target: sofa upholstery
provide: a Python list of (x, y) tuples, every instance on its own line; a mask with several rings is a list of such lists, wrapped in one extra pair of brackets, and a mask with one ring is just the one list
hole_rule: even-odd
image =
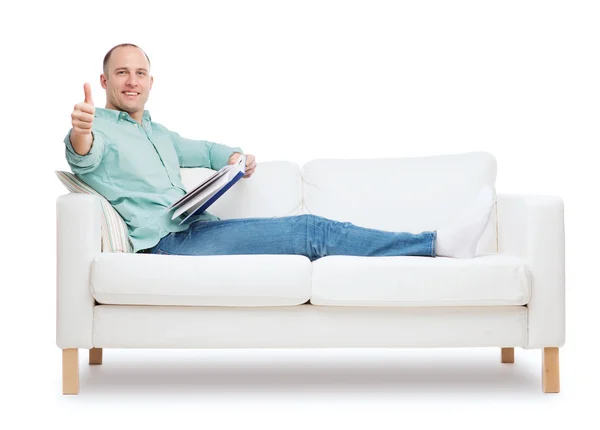
[[(498, 194), (491, 218), (478, 245), (476, 258), (462, 259), (400, 256), (388, 257), (327, 256), (313, 261), (302, 255), (251, 255), (187, 256), (101, 252), (99, 196), (70, 193), (57, 198), (57, 346), (63, 350), (63, 363), (72, 361), (79, 348), (97, 352), (104, 348), (167, 348), (492, 347), (502, 348), (502, 362), (513, 347), (541, 349), (544, 356), (543, 388), (547, 392), (558, 392), (558, 348), (565, 344), (564, 210), (562, 200), (556, 196)], [(312, 160), (301, 167), (288, 161), (261, 162), (252, 178), (241, 180), (208, 210), (222, 219), (289, 216), (309, 213), (370, 228), (417, 233), (449, 225), (486, 184), (495, 186), (497, 166), (494, 156), (484, 151), (436, 156), (353, 160), (333, 159)], [(188, 190), (213, 171), (202, 168), (185, 168), (180, 172)], [(63, 368), (63, 393), (79, 392), (71, 365)]]

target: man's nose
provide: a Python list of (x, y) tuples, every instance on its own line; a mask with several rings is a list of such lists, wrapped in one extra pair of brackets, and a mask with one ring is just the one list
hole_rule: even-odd
[(138, 79), (137, 77), (130, 74), (127, 79), (126, 81), (126, 85), (133, 87), (135, 87), (138, 83)]

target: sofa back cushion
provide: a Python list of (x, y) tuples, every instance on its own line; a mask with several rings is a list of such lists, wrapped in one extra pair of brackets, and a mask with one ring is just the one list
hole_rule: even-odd
[[(467, 152), (469, 153), (403, 158), (359, 159), (323, 159), (310, 161), (302, 167), (304, 211), (332, 219), (350, 222), (363, 227), (394, 231), (405, 231), (414, 233), (435, 230), (452, 221), (477, 195), (485, 185), (496, 186), (497, 164), (494, 156), (486, 152)], [(497, 253), (496, 238), (496, 211), (494, 207), (490, 220), (478, 247), (478, 253)]]
[[(468, 152), (468, 153), (419, 157), (370, 159), (318, 159), (307, 162), (303, 167), (287, 161), (260, 162), (251, 179), (242, 179), (207, 210), (223, 219), (254, 217), (288, 216), (306, 213), (310, 213), (336, 220), (350, 222), (363, 227), (392, 231), (406, 231), (416, 233), (438, 229), (449, 222), (476, 197), (481, 188), (487, 185), (495, 185), (497, 166), (494, 156), (485, 152)], [(495, 208), (477, 249), (478, 253), (497, 253), (496, 214)], [(182, 180), (188, 191), (215, 171), (204, 168), (181, 168)]]
[[(288, 161), (269, 161), (259, 162), (255, 173), (249, 178), (242, 178), (206, 210), (222, 219), (257, 217), (293, 216), (302, 213), (302, 182), (299, 165)], [(207, 168), (181, 168), (181, 180), (189, 192), (215, 171)]]

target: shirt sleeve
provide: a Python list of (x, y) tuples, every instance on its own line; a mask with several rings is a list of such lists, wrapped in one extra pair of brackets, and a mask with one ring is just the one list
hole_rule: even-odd
[(174, 145), (176, 151), (179, 159), (179, 163), (181, 168), (200, 167), (209, 168), (214, 170), (218, 170), (226, 166), (230, 156), (235, 152), (243, 153), (242, 149), (238, 147), (233, 147), (203, 140), (194, 140), (181, 137), (178, 133), (170, 131)]
[(66, 148), (66, 159), (73, 173), (78, 174), (88, 173), (96, 169), (100, 163), (103, 157), (106, 145), (106, 138), (102, 133), (97, 130), (92, 130), (93, 142), (90, 151), (85, 155), (81, 155), (75, 152), (70, 140), (71, 129), (65, 138), (64, 141)]

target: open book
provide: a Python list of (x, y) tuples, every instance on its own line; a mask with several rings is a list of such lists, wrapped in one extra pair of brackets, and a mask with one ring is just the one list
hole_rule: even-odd
[(169, 206), (165, 211), (173, 211), (172, 220), (184, 214), (185, 218), (178, 225), (182, 224), (195, 214), (199, 214), (203, 212), (241, 178), (245, 175), (246, 160), (246, 156), (242, 154), (234, 164), (226, 166), (213, 174), (182, 197)]

